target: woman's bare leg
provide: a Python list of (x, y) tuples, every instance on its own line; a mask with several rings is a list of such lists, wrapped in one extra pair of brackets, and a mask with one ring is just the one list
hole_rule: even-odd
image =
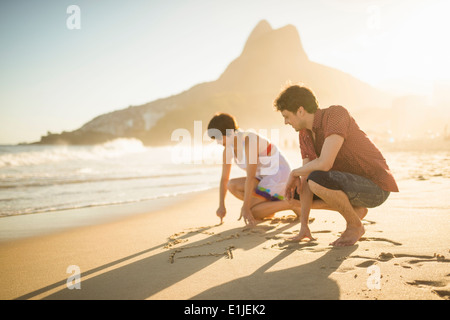
[[(253, 197), (251, 207), (252, 213), (255, 219), (260, 220), (271, 217), (277, 212), (285, 210), (293, 210), (296, 215), (300, 218), (301, 205), (299, 200), (294, 200), (288, 201), (284, 200), (280, 201), (271, 201), (257, 197)], [(243, 200), (244, 198), (244, 193), (246, 177), (241, 177), (239, 178), (230, 179), (227, 186), (229, 191), (238, 199)], [(337, 211), (336, 209), (331, 207), (322, 200), (317, 199), (312, 202), (312, 209), (330, 210)], [(367, 213), (367, 209), (360, 207), (354, 207), (354, 209), (362, 220)]]
[(244, 194), (246, 177), (241, 177), (239, 178), (229, 179), (227, 186), (228, 190), (237, 198), (241, 200), (245, 199), (244, 198)]
[(289, 210), (292, 209), (292, 206), (288, 201), (284, 200), (280, 201), (276, 201), (262, 200), (262, 202), (260, 202), (252, 206), (251, 209), (253, 215), (255, 219), (261, 220), (265, 218), (268, 218), (272, 216), (277, 212), (285, 210)]

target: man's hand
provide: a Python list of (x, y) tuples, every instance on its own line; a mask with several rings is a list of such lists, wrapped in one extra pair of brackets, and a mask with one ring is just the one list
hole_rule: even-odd
[(251, 227), (252, 227), (256, 225), (256, 221), (252, 214), (250, 209), (244, 206), (243, 206), (241, 210), (241, 212), (240, 216), (238, 220), (240, 220), (241, 218), (245, 218), (244, 219), (245, 224)]
[(224, 223), (223, 222), (223, 218), (225, 217), (226, 213), (226, 208), (223, 206), (221, 206), (217, 209), (216, 214), (220, 219), (220, 224)]
[(303, 226), (302, 224), (300, 231), (298, 235), (292, 238), (289, 238), (290, 241), (297, 242), (301, 241), (301, 240), (306, 238), (310, 239), (310, 241), (316, 240), (316, 239), (312, 237), (309, 227), (307, 225)]
[(285, 196), (286, 200), (288, 200), (288, 201), (293, 199), (295, 194), (295, 190), (297, 190), (297, 193), (300, 194), (302, 189), (300, 177), (294, 175), (292, 170), (286, 183)]

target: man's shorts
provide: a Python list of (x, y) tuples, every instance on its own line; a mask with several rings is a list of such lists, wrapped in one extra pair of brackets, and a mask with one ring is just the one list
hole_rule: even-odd
[(308, 176), (307, 181), (311, 180), (328, 189), (335, 190), (341, 190), (346, 194), (353, 206), (372, 208), (381, 205), (389, 196), (390, 192), (382, 190), (380, 187), (370, 180), (364, 177), (358, 175), (345, 172), (335, 171), (314, 171)]

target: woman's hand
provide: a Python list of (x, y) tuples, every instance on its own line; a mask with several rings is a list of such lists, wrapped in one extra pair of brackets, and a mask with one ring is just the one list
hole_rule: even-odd
[(243, 206), (241, 210), (241, 212), (240, 216), (238, 220), (240, 220), (241, 218), (245, 218), (244, 219), (245, 224), (251, 227), (255, 226), (256, 225), (256, 221), (252, 214), (250, 209), (245, 206)]
[(226, 210), (225, 206), (221, 206), (217, 209), (216, 214), (220, 219), (220, 224), (224, 223), (223, 222), (223, 218), (224, 218), (226, 214)]

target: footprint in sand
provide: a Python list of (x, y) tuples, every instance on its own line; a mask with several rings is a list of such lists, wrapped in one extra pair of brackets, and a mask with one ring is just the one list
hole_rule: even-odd
[[(395, 254), (396, 259), (397, 258), (415, 258), (410, 260), (405, 261), (405, 263), (412, 265), (421, 265), (422, 263), (429, 262), (433, 262), (446, 263), (450, 262), (450, 259), (446, 259), (444, 255), (434, 253), (434, 255), (433, 256), (429, 255), (420, 255), (400, 254)], [(404, 267), (411, 268), (411, 267), (404, 266)]]
[(411, 282), (407, 282), (408, 284), (420, 287), (428, 287), (426, 286), (433, 287), (444, 287), (447, 285), (446, 281), (439, 281), (421, 280), (415, 280)]
[(450, 300), (450, 290), (438, 290), (435, 289), (431, 291), (433, 292), (444, 299), (449, 300)]
[(362, 241), (378, 241), (387, 242), (392, 244), (396, 246), (400, 246), (403, 244), (389, 239), (384, 238), (370, 237), (363, 237), (359, 240)]
[(363, 268), (367, 268), (378, 262), (386, 262), (396, 257), (391, 253), (387, 252), (382, 252), (376, 258), (370, 257), (361, 256), (357, 255), (348, 257), (351, 258), (363, 259), (366, 260), (356, 265), (356, 267)]
[(378, 256), (378, 260), (380, 261), (384, 261), (382, 262), (388, 261), (396, 257), (391, 253), (387, 252), (388, 253), (383, 252)]
[(431, 291), (439, 296), (444, 299), (449, 300), (450, 298), (450, 290), (446, 289), (435, 289), (438, 288), (443, 288), (448, 286), (448, 281), (443, 280), (443, 281), (420, 280), (419, 280), (415, 280), (411, 282), (407, 282), (407, 284), (421, 288), (430, 289), (431, 289)]
[[(355, 266), (362, 268), (366, 268), (372, 265), (377, 262), (386, 262), (394, 259), (394, 265), (400, 266), (406, 269), (413, 269), (413, 266), (421, 266), (422, 263), (438, 262), (439, 263), (446, 263), (450, 262), (450, 259), (446, 259), (445, 256), (435, 253), (433, 256), (429, 255), (416, 255), (397, 253), (393, 254), (389, 252), (382, 252), (377, 258), (360, 256), (352, 256), (349, 258), (355, 258), (364, 259), (367, 260)], [(441, 294), (444, 295), (446, 294), (445, 290), (441, 290)], [(406, 260), (402, 258), (414, 258)]]
[(356, 265), (356, 267), (364, 268), (368, 268), (369, 267), (377, 262), (385, 262), (390, 260), (394, 258), (394, 256), (392, 253), (386, 252), (388, 253), (383, 252), (376, 258), (372, 258), (360, 256), (353, 256), (350, 258), (360, 258), (365, 259), (367, 260), (363, 262)]
[(363, 268), (367, 268), (376, 263), (378, 261), (374, 260), (369, 260), (365, 261), (361, 263), (356, 265), (356, 267)]

